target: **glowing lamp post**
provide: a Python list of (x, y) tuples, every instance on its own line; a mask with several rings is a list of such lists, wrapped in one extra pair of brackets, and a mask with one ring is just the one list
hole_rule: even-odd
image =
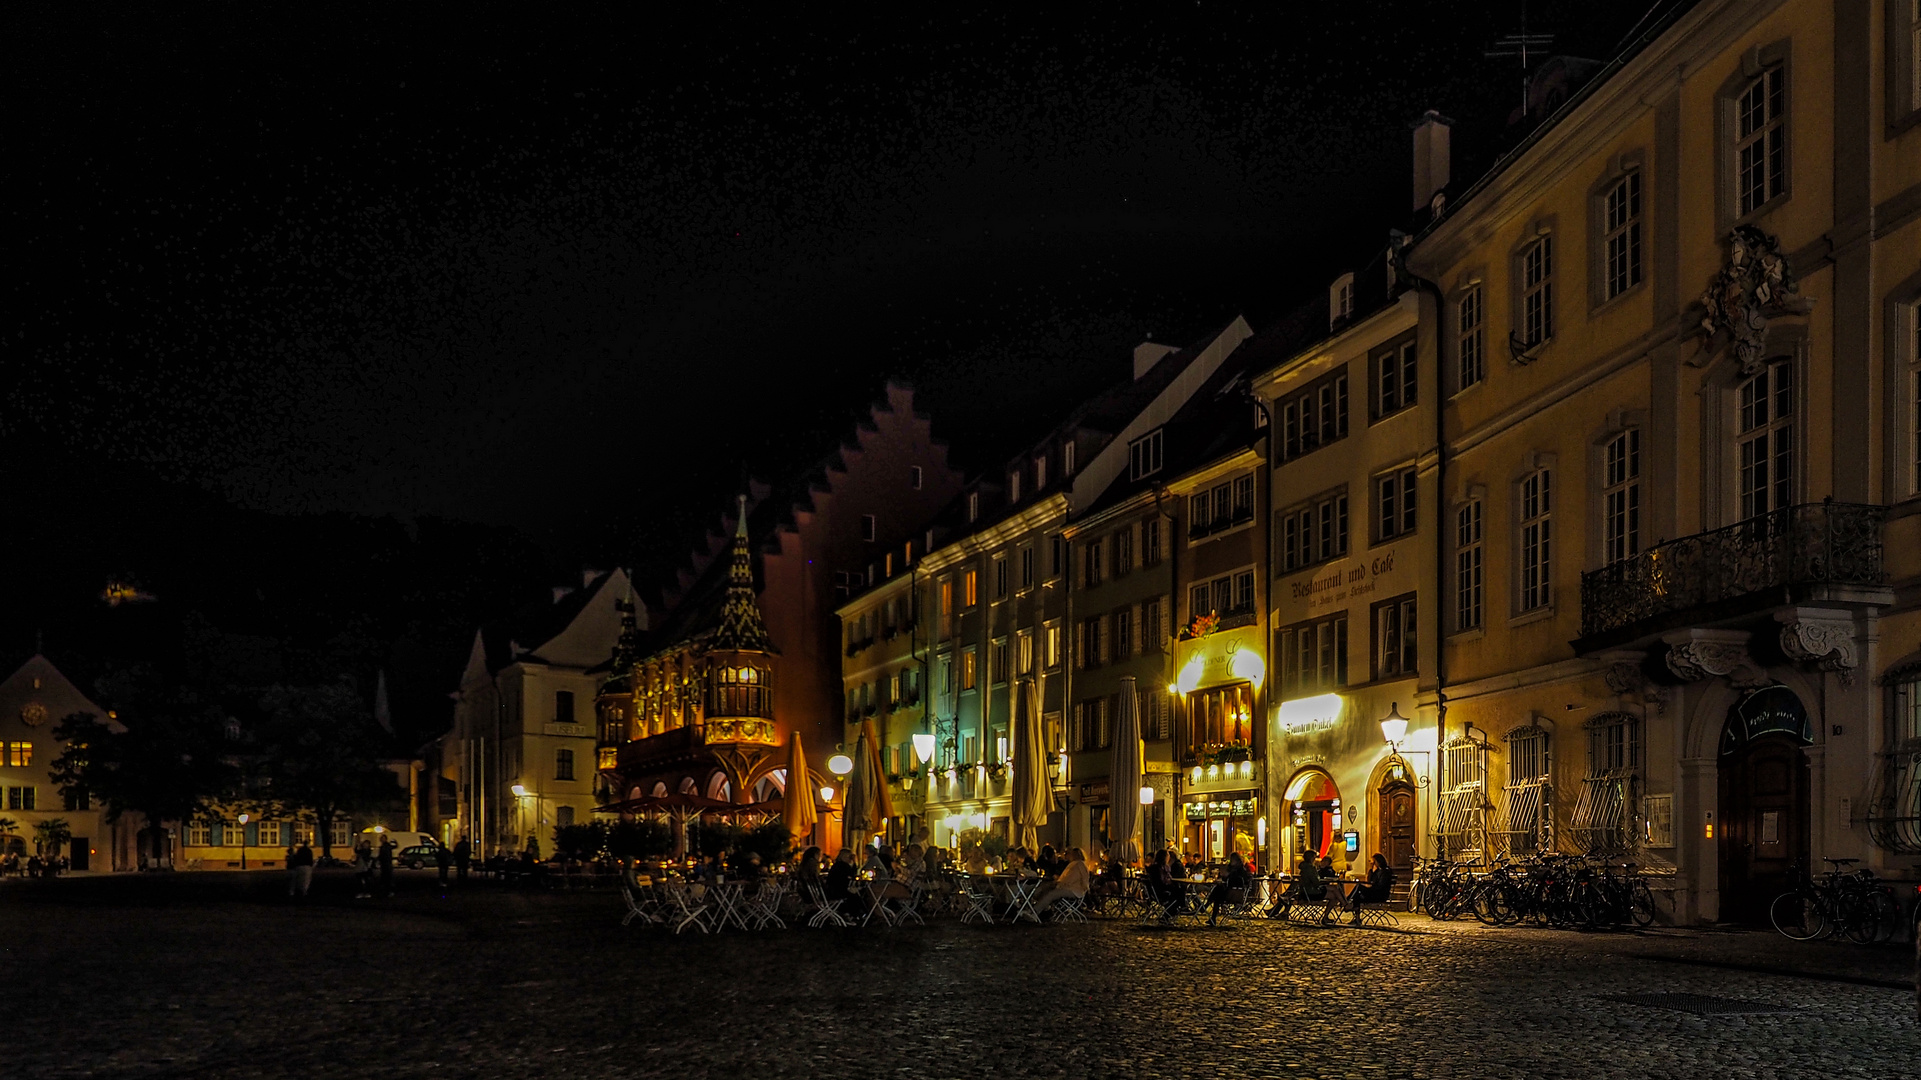
[(936, 737), (930, 733), (917, 733), (912, 736), (912, 743), (918, 763), (924, 766), (932, 761), (936, 745)]
[(247, 867), (247, 849), (246, 826), (251, 818), (249, 814), (243, 813), (238, 816), (238, 821), (241, 827), (241, 868), (244, 872)]
[(1385, 742), (1392, 748), (1398, 750), (1398, 746), (1406, 737), (1409, 721), (1398, 713), (1398, 702), (1390, 704), (1390, 714), (1379, 722)]
[(827, 765), (830, 772), (836, 776), (843, 779), (851, 773), (853, 766), (851, 758), (843, 753), (838, 753), (829, 758)]

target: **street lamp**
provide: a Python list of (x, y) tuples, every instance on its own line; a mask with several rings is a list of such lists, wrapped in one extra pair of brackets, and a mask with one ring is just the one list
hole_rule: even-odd
[(1380, 726), (1385, 742), (1398, 753), (1398, 744), (1405, 739), (1409, 721), (1398, 713), (1398, 702), (1391, 702), (1389, 715), (1380, 721)]
[(524, 784), (517, 783), (510, 787), (510, 791), (516, 798), (516, 832), (523, 851), (526, 850), (526, 841), (524, 817), (524, 800), (531, 794)]
[(853, 770), (853, 761), (845, 753), (838, 753), (829, 758), (827, 765), (830, 772), (839, 777), (844, 778)]
[(927, 765), (932, 761), (936, 745), (936, 737), (930, 733), (917, 733), (912, 736), (912, 742), (918, 762), (922, 765)]
[(247, 867), (247, 847), (246, 826), (251, 818), (249, 814), (243, 813), (238, 816), (238, 821), (241, 827), (241, 868), (244, 872)]

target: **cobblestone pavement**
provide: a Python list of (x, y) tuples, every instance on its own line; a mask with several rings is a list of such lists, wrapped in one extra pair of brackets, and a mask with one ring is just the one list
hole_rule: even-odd
[[(1257, 923), (1156, 932), (1117, 922), (1061, 927), (973, 927), (942, 919), (925, 929), (680, 936), (618, 926), (618, 895), (519, 893), (479, 884), (442, 899), (427, 875), (409, 876), (396, 899), (354, 902), (341, 878), (324, 876), (306, 906), (289, 906), (272, 876), (203, 875), (0, 885), (0, 999), (4, 1004), (7, 1076), (784, 1077), (1600, 1077), (1918, 1077), (1921, 1041), (1912, 994), (1884, 985), (1912, 977), (1908, 948), (1793, 944), (1770, 934), (1681, 931), (1588, 935), (1408, 921), (1409, 933)], [(1682, 990), (1793, 1007), (1787, 1014), (1709, 1017), (1611, 1001), (1606, 995)]]

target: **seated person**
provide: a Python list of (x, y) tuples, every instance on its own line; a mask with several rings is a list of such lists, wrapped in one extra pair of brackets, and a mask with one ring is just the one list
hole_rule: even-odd
[(1385, 903), (1389, 898), (1394, 880), (1393, 872), (1382, 854), (1376, 852), (1371, 859), (1366, 883), (1356, 888), (1348, 901), (1348, 908), (1354, 913), (1352, 921), (1357, 925), (1361, 920), (1360, 907), (1367, 903)]
[(1184, 897), (1173, 875), (1171, 865), (1173, 853), (1169, 850), (1163, 850), (1157, 854), (1154, 861), (1146, 873), (1146, 887), (1150, 897), (1160, 908), (1160, 919), (1162, 923), (1170, 922)]
[(1236, 899), (1234, 894), (1238, 891), (1241, 897), (1246, 897), (1253, 884), (1253, 878), (1240, 852), (1232, 852), (1221, 877), (1213, 886), (1207, 899), (1210, 908), (1209, 925), (1215, 925), (1222, 907)]
[(1091, 879), (1083, 851), (1079, 847), (1069, 848), (1066, 864), (1059, 874), (1053, 886), (1041, 893), (1035, 904), (1036, 910), (1045, 913), (1055, 903), (1063, 898), (1082, 899), (1086, 896)]
[(1324, 900), (1325, 888), (1316, 861), (1304, 858), (1300, 865), (1294, 886), (1282, 894), (1268, 912), (1270, 918), (1286, 918), (1293, 903)]
[(988, 862), (984, 851), (979, 845), (971, 845), (964, 851), (964, 871), (970, 875), (986, 875), (989, 871)]
[(851, 911), (865, 908), (851, 888), (858, 873), (851, 849), (842, 848), (836, 855), (825, 879), (824, 890), (826, 898), (830, 901), (840, 901), (845, 908)]

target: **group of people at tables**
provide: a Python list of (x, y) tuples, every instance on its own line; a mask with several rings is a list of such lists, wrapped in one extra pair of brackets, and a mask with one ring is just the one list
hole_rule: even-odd
[[(915, 842), (898, 854), (887, 844), (842, 849), (829, 861), (817, 846), (804, 850), (795, 875), (801, 884), (857, 915), (876, 905), (906, 905), (916, 902), (922, 890), (945, 888), (949, 869), (984, 878), (998, 875), (1041, 880), (1032, 907), (1045, 918), (1055, 917), (1054, 905), (1063, 898), (1081, 902), (1092, 890), (1122, 896), (1131, 870), (1116, 859), (1108, 858), (1098, 873), (1091, 871), (1082, 848), (1045, 845), (1035, 854), (1016, 846), (996, 866), (977, 845), (964, 851), (958, 866), (952, 866), (945, 850)], [(1187, 909), (1196, 884), (1207, 885), (1203, 906), (1213, 926), (1225, 908), (1245, 902), (1255, 888), (1255, 872), (1240, 852), (1232, 853), (1211, 882), (1196, 882), (1191, 868), (1171, 846), (1157, 853), (1139, 876), (1148, 897), (1158, 905), (1161, 922), (1171, 922), (1177, 913)], [(1296, 877), (1260, 914), (1285, 919), (1295, 903), (1320, 904), (1323, 921), (1332, 921), (1337, 910), (1347, 910), (1358, 925), (1363, 905), (1387, 902), (1395, 876), (1383, 855), (1373, 854), (1365, 880), (1348, 883), (1335, 870), (1331, 856), (1303, 859)], [(750, 863), (750, 874), (759, 871), (757, 859)]]

